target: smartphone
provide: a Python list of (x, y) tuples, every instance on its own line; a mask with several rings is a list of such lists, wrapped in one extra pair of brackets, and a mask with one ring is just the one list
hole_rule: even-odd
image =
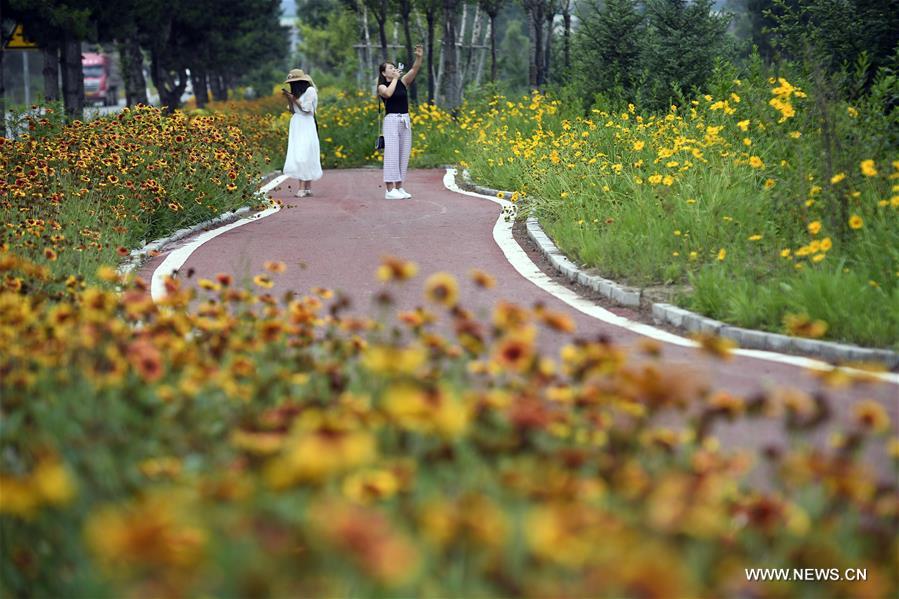
[(401, 62), (397, 64), (397, 68), (399, 71), (403, 71), (405, 66), (402, 62)]

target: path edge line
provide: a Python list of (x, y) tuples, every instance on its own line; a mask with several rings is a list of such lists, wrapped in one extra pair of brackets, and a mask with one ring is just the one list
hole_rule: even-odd
[[(490, 189), (467, 182), (475, 191), (462, 190), (456, 182), (457, 169), (447, 167), (444, 182), (445, 187), (451, 191), (465, 195), (487, 199), (502, 206), (503, 210), (494, 227), (494, 238), (509, 262), (520, 274), (545, 291), (578, 310), (594, 318), (656, 340), (684, 347), (698, 347), (697, 343), (691, 339), (614, 314), (553, 280), (540, 270), (512, 237), (512, 221), (516, 207), (510, 200), (511, 192)], [(813, 358), (782, 353), (772, 350), (745, 347), (732, 350), (732, 354), (822, 371), (840, 368), (850, 373), (868, 376), (899, 385), (899, 374), (887, 372), (871, 372), (845, 366), (838, 366)], [(544, 245), (534, 239), (540, 249), (560, 272), (574, 282), (601, 278), (586, 274), (563, 255), (541, 230), (542, 235), (548, 243)], [(549, 256), (557, 257), (559, 263), (568, 267), (563, 272)], [(842, 345), (830, 342), (818, 342), (830, 345)], [(778, 335), (790, 339), (794, 338)], [(867, 350), (874, 352), (881, 350)]]

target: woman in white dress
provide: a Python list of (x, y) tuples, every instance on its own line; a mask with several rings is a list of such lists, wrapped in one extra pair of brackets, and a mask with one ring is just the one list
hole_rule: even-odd
[(318, 103), (317, 92), (312, 79), (300, 69), (294, 69), (289, 72), (285, 82), (290, 84), (291, 91), (281, 89), (288, 101), (288, 109), (292, 114), (289, 127), (288, 146), (283, 173), (300, 181), (297, 197), (312, 196), (311, 182), (318, 180), (322, 177), (320, 158), (320, 147), (315, 118)]

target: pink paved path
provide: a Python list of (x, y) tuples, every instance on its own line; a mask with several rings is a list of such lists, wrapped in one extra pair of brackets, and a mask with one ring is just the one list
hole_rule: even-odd
[[(227, 271), (239, 278), (262, 273), (265, 260), (280, 260), (288, 265), (287, 273), (276, 275), (275, 296), (290, 288), (303, 293), (316, 285), (349, 293), (355, 311), (365, 311), (381, 287), (374, 274), (384, 254), (416, 261), (421, 273), (396, 294), (400, 308), (423, 305), (422, 287), (425, 276), (439, 270), (455, 274), (460, 282), (460, 303), (478, 315), (489, 314), (490, 305), (502, 298), (530, 307), (539, 300), (551, 309), (569, 313), (576, 322), (578, 336), (592, 338), (602, 333), (621, 345), (630, 346), (642, 337), (583, 315), (522, 277), (508, 262), (491, 235), (501, 209), (496, 203), (445, 190), (442, 170), (412, 170), (405, 188), (416, 196), (410, 201), (384, 200), (380, 170), (357, 170), (326, 171), (323, 179), (314, 184), (314, 196), (300, 199), (291, 196), (297, 184), (289, 180), (270, 194), (291, 206), (276, 214), (225, 233), (197, 249), (181, 270), (195, 269), (194, 280)], [(744, 396), (773, 385), (799, 387), (811, 392), (824, 389), (818, 379), (800, 368), (738, 356), (726, 362), (713, 359), (694, 349), (665, 345), (663, 355), (668, 363), (706, 378), (715, 386)], [(889, 384), (866, 384), (848, 388), (825, 390), (839, 419), (848, 419), (853, 404), (864, 398), (876, 398), (887, 407), (895, 428), (899, 414), (897, 386)], [(781, 434), (755, 423), (715, 429), (724, 444), (753, 445), (784, 441)], [(472, 268), (479, 268), (493, 275), (498, 283), (490, 292), (475, 288), (467, 275)], [(560, 346), (561, 337), (541, 332), (543, 349), (554, 351)], [(145, 265), (140, 274), (148, 281), (162, 256)]]

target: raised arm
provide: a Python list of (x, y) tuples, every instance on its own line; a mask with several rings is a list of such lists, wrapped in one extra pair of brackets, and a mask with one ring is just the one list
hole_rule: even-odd
[(393, 78), (389, 84), (390, 85), (380, 84), (378, 87), (378, 93), (381, 97), (386, 99), (392, 97), (397, 85), (397, 81), (399, 81), (399, 78)]
[(291, 93), (286, 91), (287, 90), (281, 89), (282, 93), (288, 101), (288, 111), (292, 114), (296, 113), (299, 106), (295, 97)]
[(402, 77), (403, 83), (408, 87), (415, 79), (421, 67), (423, 59), (423, 48), (421, 45), (417, 45), (414, 51), (415, 59), (411, 70)]

